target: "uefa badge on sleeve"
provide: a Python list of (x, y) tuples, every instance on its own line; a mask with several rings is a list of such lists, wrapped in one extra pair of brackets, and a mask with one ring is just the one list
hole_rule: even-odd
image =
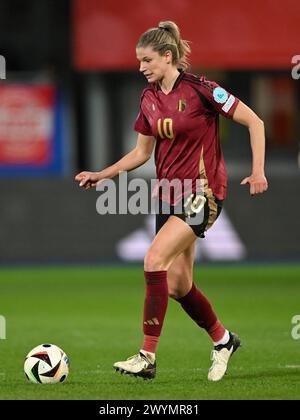
[(228, 95), (224, 88), (218, 87), (214, 89), (213, 94), (214, 100), (218, 103), (222, 104), (226, 102), (228, 98)]

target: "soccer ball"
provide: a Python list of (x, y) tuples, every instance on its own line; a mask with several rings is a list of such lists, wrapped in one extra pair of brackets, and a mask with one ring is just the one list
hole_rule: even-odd
[(24, 369), (25, 374), (28, 380), (34, 383), (53, 384), (63, 382), (67, 378), (69, 371), (69, 361), (64, 351), (57, 346), (52, 344), (41, 344), (31, 350), (25, 358)]

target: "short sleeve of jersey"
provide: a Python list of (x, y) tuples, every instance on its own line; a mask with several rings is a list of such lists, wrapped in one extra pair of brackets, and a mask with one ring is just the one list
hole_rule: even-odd
[(235, 110), (240, 100), (225, 89), (214, 82), (206, 80), (205, 78), (201, 80), (201, 84), (199, 87), (199, 91), (204, 98), (205, 98), (204, 102), (207, 101), (208, 108), (228, 118), (232, 118)]
[(151, 136), (152, 136), (152, 131), (149, 123), (142, 110), (141, 108), (140, 111), (135, 122), (134, 126), (134, 130), (144, 135)]

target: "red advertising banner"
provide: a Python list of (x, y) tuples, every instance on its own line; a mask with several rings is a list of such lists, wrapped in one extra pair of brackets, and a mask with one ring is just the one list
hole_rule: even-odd
[(80, 70), (121, 70), (138, 69), (138, 63), (135, 56), (135, 47), (139, 36), (149, 28), (156, 27), (161, 20), (174, 20), (181, 29), (183, 38), (192, 41), (191, 45), (192, 49), (191, 62), (194, 67), (222, 69), (290, 69), (292, 57), (300, 53), (299, 33), (300, 7), (299, 0), (276, 1), (272, 0), (232, 0), (228, 1), (218, 0), (211, 2), (199, 0), (132, 0), (126, 3), (120, 0), (73, 0), (73, 54), (75, 67)]
[(47, 165), (52, 158), (53, 144), (55, 88), (50, 85), (34, 85), (10, 84), (0, 86), (0, 166), (13, 165), (27, 165), (36, 166)]

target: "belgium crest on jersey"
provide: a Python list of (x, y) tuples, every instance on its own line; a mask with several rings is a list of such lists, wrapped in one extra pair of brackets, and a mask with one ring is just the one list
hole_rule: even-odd
[(179, 112), (183, 112), (185, 110), (186, 106), (186, 100), (184, 99), (180, 99), (178, 102), (178, 110)]

